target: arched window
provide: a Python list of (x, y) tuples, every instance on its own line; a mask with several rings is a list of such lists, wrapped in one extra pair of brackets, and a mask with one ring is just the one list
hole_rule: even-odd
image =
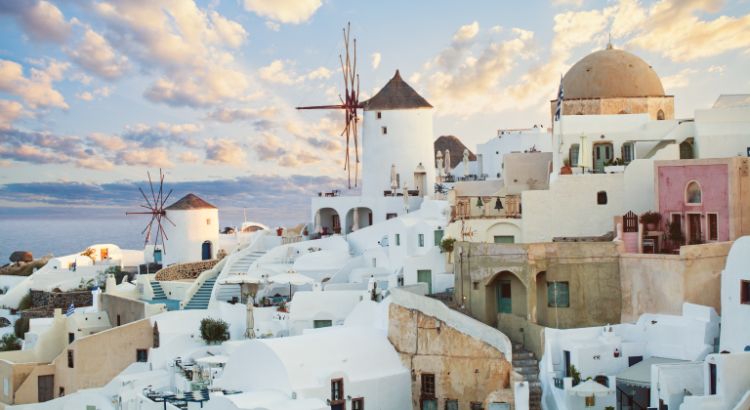
[(702, 204), (702, 193), (701, 188), (697, 181), (692, 181), (687, 184), (685, 196), (687, 204)]
[(660, 109), (657, 113), (657, 120), (663, 120), (665, 119), (665, 115), (663, 110)]

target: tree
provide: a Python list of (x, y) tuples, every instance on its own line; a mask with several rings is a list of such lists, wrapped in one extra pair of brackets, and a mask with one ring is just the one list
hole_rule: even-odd
[(20, 350), (22, 346), (21, 340), (17, 338), (13, 333), (7, 333), (0, 338), (0, 351), (7, 351)]
[(205, 318), (201, 320), (200, 327), (201, 338), (208, 344), (219, 344), (225, 341), (229, 340), (229, 324), (221, 319)]

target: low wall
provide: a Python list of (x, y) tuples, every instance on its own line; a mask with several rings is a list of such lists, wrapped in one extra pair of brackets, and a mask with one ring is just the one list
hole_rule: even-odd
[(213, 260), (210, 260), (188, 263), (172, 265), (156, 272), (155, 279), (158, 281), (170, 281), (184, 279), (196, 279), (202, 272), (213, 268), (219, 261), (217, 258)]
[(39, 290), (30, 290), (32, 301), (32, 306), (36, 308), (42, 307), (51, 308), (59, 308), (64, 310), (68, 308), (71, 303), (76, 307), (92, 306), (93, 302), (93, 297), (91, 291), (87, 290), (63, 292), (50, 292)]
[(143, 319), (148, 316), (145, 302), (108, 294), (102, 294), (102, 310), (106, 311), (113, 326), (118, 326), (123, 325)]
[(524, 318), (518, 316), (505, 314), (498, 314), (498, 324), (497, 329), (510, 338), (512, 342), (522, 344), (525, 349), (533, 353), (537, 358), (541, 358), (544, 351), (544, 327), (530, 322)]

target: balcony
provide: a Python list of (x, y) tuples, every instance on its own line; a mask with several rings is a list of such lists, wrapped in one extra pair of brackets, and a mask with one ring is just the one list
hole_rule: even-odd
[(492, 219), (503, 218), (520, 219), (522, 216), (521, 199), (520, 195), (508, 195), (506, 196), (462, 196), (456, 197), (455, 202), (452, 207), (452, 220), (471, 219)]

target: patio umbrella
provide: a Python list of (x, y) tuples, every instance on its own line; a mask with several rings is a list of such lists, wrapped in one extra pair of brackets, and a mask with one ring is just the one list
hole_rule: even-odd
[(409, 210), (409, 196), (408, 189), (405, 185), (403, 188), (404, 212), (405, 211), (407, 214)]
[(580, 140), (578, 155), (578, 166), (584, 169), (587, 167), (591, 167), (591, 149), (588, 144), (588, 140), (585, 135), (581, 135)]
[(318, 210), (315, 215), (315, 222), (314, 231), (317, 233), (322, 233), (321, 219), (320, 210)]
[(444, 161), (445, 165), (444, 165), (446, 174), (450, 174), (451, 170), (451, 160), (450, 153), (449, 149), (446, 149), (445, 152), (444, 157)]
[(581, 383), (571, 389), (572, 394), (576, 395), (580, 397), (591, 397), (589, 396), (606, 397), (611, 393), (609, 388), (593, 380), (588, 380)]
[(217, 365), (226, 364), (228, 361), (228, 357), (223, 355), (217, 355), (213, 356), (208, 356), (196, 359), (196, 363), (203, 365)]
[(395, 164), (392, 164), (390, 172), (390, 185), (393, 192), (398, 188), (398, 179), (397, 172)]
[(246, 305), (246, 310), (247, 308), (246, 315), (246, 337), (250, 339), (255, 339), (254, 324), (254, 306), (252, 302), (248, 301)]
[[(224, 279), (218, 282), (223, 285), (230, 284), (239, 284), (241, 287), (241, 296), (247, 295), (251, 295), (253, 300), (258, 289), (258, 285), (263, 282), (259, 277), (253, 276), (246, 274), (236, 274), (228, 276)], [(245, 303), (244, 299), (242, 302)]]
[(292, 269), (291, 269), (284, 273), (272, 276), (268, 280), (273, 283), (284, 284), (289, 284), (290, 294), (290, 299), (292, 294), (292, 285), (300, 285), (311, 284), (315, 282), (314, 279), (299, 273)]
[(465, 149), (463, 155), (463, 160), (464, 178), (467, 178), (469, 174), (469, 153), (468, 149)]
[(443, 155), (441, 151), (438, 151), (436, 155), (437, 176), (439, 177), (443, 177), (444, 175), (444, 164)]

